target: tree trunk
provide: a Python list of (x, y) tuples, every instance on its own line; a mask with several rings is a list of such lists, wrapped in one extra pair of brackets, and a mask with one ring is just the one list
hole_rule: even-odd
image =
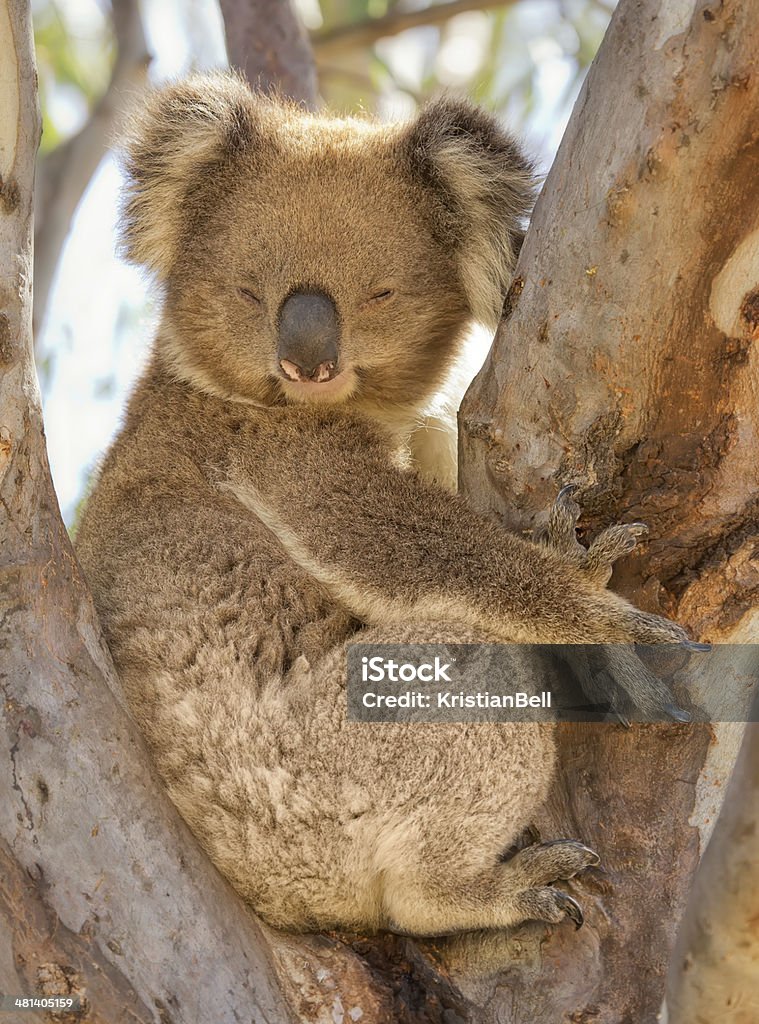
[[(152, 1024), (249, 1021), (283, 1024), (292, 1019), (279, 992), (260, 927), (203, 856), (152, 774), (140, 737), (108, 687), (117, 686), (97, 621), (59, 514), (49, 474), (32, 359), (31, 326), (31, 259), (33, 171), (40, 132), (29, 6), (24, 0), (1, 0), (0, 5), (0, 66), (4, 70), (0, 110), (0, 601), (0, 684), (2, 699), (0, 815), (0, 992), (10, 995), (77, 995), (87, 1011), (82, 1019), (103, 1024)], [(45, 1013), (0, 1013), (9, 1024), (51, 1019)]]
[[(759, 323), (759, 83), (756, 67), (759, 25), (751, 2), (659, 4), (658, 0), (622, 1), (591, 70), (533, 218), (493, 350), (463, 404), (460, 420), (463, 487), (475, 505), (495, 511), (514, 530), (531, 528), (563, 483), (580, 484), (589, 530), (619, 518), (648, 522), (651, 543), (624, 563), (612, 584), (642, 606), (675, 617), (696, 634), (715, 641), (754, 640), (759, 629), (759, 568), (755, 562), (759, 481), (757, 375)], [(554, 834), (576, 834), (600, 852), (606, 869), (597, 884), (597, 907), (578, 936), (527, 934), (505, 997), (493, 994), (501, 1022), (656, 1021), (676, 928), (713, 814), (714, 792), (730, 770), (740, 726), (638, 726), (629, 730), (608, 726), (566, 726), (561, 733), (562, 782), (547, 819)]]
[(673, 960), (668, 989), (669, 1024), (755, 1024), (759, 1017), (759, 875), (756, 868), (759, 863), (759, 725), (753, 723), (748, 728), (713, 839), (700, 866)]

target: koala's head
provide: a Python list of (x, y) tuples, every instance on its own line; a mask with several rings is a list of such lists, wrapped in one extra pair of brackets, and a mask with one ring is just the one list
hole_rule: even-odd
[(532, 194), (532, 171), (514, 142), (489, 115), (460, 101), (442, 100), (429, 105), (410, 123), (383, 125), (366, 120), (320, 117), (255, 94), (232, 74), (198, 76), (154, 93), (135, 119), (124, 151), (127, 176), (123, 237), (127, 256), (155, 272), (166, 299), (158, 346), (174, 373), (215, 394), (259, 402), (316, 401), (418, 404), (438, 386), (457, 351), (464, 330), (472, 320), (494, 325), (498, 320)]

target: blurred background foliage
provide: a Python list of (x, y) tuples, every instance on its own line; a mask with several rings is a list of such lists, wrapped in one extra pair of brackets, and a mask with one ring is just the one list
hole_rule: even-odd
[[(65, 520), (71, 525), (95, 465), (117, 427), (126, 394), (143, 361), (157, 312), (147, 279), (119, 259), (116, 249), (120, 171), (108, 144), (118, 129), (119, 114), (148, 82), (157, 83), (193, 69), (220, 66), (226, 62), (223, 23), (215, 0), (35, 0), (33, 7), (43, 121), (38, 197), (37, 259), (51, 261), (50, 285), (41, 271), (35, 293), (38, 362), (53, 473)], [(493, 111), (521, 135), (542, 172), (549, 167), (586, 72), (601, 41), (613, 9), (613, 0), (442, 0), (437, 4), (408, 0), (297, 0), (298, 10), (313, 40), (322, 97), (330, 108), (340, 111), (366, 110), (387, 117), (407, 117), (427, 97), (442, 90), (463, 93)], [(56, 227), (55, 210), (65, 207)]]
[(34, 32), (44, 130), (41, 145), (41, 155), (48, 153), (83, 125), (96, 100), (105, 92), (116, 55), (116, 48), (111, 25), (109, 7), (50, 2), (34, 4)]

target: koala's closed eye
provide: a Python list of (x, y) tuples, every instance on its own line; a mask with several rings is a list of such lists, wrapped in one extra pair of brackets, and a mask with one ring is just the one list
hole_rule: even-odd
[(375, 307), (385, 303), (394, 298), (396, 294), (395, 289), (391, 288), (379, 290), (370, 295), (362, 304), (365, 307)]
[(257, 307), (261, 305), (261, 301), (254, 292), (247, 288), (239, 287), (237, 290), (238, 294), (244, 301), (253, 306)]

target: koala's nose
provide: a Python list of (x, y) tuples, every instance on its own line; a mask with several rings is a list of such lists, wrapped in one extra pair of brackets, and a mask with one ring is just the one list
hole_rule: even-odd
[(327, 294), (316, 291), (296, 291), (287, 298), (281, 307), (278, 320), (278, 336), (277, 359), (280, 370), (288, 380), (298, 381), (326, 382), (336, 376), (339, 352), (339, 323), (337, 310), (333, 301)]

